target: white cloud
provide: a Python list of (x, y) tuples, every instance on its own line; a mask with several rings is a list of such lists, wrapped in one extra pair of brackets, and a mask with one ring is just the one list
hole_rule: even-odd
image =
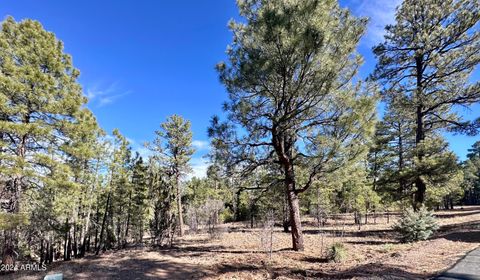
[(144, 159), (144, 161), (154, 154), (153, 153), (153, 152), (144, 145), (146, 144), (140, 141), (137, 141), (133, 139), (127, 137), (127, 139), (130, 144), (131, 149), (133, 154), (134, 154), (137, 152), (138, 152), (140, 156)]
[(193, 140), (192, 142), (192, 146), (197, 150), (195, 151), (200, 151), (209, 150), (210, 146), (208, 141), (198, 140)]
[(365, 38), (368, 45), (374, 45), (379, 43), (383, 41), (383, 37), (385, 33), (385, 25), (391, 24), (395, 22), (395, 17), (396, 7), (402, 3), (402, 0), (351, 0), (349, 4), (352, 11), (358, 16), (365, 16), (370, 18), (367, 33)]
[(187, 177), (189, 178), (193, 177), (202, 178), (206, 177), (207, 171), (209, 164), (208, 160), (202, 157), (194, 157), (190, 162), (192, 169), (192, 173)]
[(140, 156), (144, 159), (144, 161), (149, 158), (149, 157), (153, 155), (153, 152), (149, 149), (145, 147), (136, 145), (134, 147), (132, 144), (132, 151), (135, 152), (133, 153), (138, 152)]
[(130, 91), (126, 91), (120, 88), (119, 87), (117, 81), (106, 86), (101, 86), (97, 84), (93, 86), (86, 89), (85, 95), (88, 99), (90, 103), (96, 103), (100, 107), (110, 104), (122, 97), (131, 93)]

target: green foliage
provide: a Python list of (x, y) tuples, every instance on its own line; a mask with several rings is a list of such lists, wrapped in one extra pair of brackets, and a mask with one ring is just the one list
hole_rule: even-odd
[[(76, 133), (83, 132), (86, 137), (93, 134), (96, 124), (89, 111), (81, 107), (87, 102), (82, 93), (81, 88), (77, 81), (80, 72), (72, 66), (71, 57), (63, 52), (63, 43), (56, 38), (53, 33), (47, 32), (39, 22), (31, 20), (17, 22), (9, 16), (2, 24), (0, 35), (0, 147), (8, 147), (0, 152), (0, 173), (11, 181), (12, 186), (9, 210), (19, 212), (23, 203), (22, 196), (25, 190), (32, 186), (50, 186), (70, 188), (76, 183), (70, 178), (74, 175), (67, 161), (71, 155), (79, 155), (88, 153), (80, 143)], [(84, 125), (87, 121), (91, 125)]]
[[(414, 186), (416, 209), (425, 202), (426, 189), (436, 185), (430, 181), (453, 175), (449, 170), (455, 160), (445, 147), (440, 135), (445, 130), (475, 134), (478, 124), (463, 120), (456, 107), (470, 105), (480, 101), (480, 82), (471, 82), (471, 74), (480, 61), (480, 40), (479, 31), (474, 28), (480, 20), (480, 7), (477, 0), (444, 1), (428, 0), (405, 0), (397, 10), (396, 23), (386, 27), (385, 41), (374, 48), (374, 52), (379, 60), (373, 76), (384, 85), (382, 94), (391, 112), (395, 115), (397, 127), (387, 127), (392, 141), (398, 143), (393, 147), (396, 166), (388, 166), (386, 171), (392, 171), (399, 190), (406, 196), (410, 195), (411, 190)], [(390, 177), (386, 172), (384, 180), (388, 183)]]
[[(216, 156), (234, 171), (241, 172), (243, 177), (259, 171), (269, 173), (270, 177), (276, 179), (272, 185), (283, 179), (285, 192), (289, 192), (289, 198), (294, 219), (292, 230), (301, 231), (298, 195), (310, 188), (315, 180), (349, 162), (358, 160), (359, 155), (365, 152), (367, 143), (373, 131), (376, 99), (373, 95), (375, 89), (356, 82), (355, 75), (363, 59), (354, 51), (366, 27), (366, 19), (353, 17), (349, 11), (341, 8), (337, 1), (296, 0), (268, 1), (238, 1), (240, 13), (245, 19), (241, 22), (231, 21), (229, 25), (234, 37), (227, 51), (229, 62), (220, 62), (217, 66), (221, 81), (229, 92), (229, 99), (224, 107), (228, 119), (224, 123), (214, 116), (209, 132)], [(293, 234), (295, 248), (302, 249), (302, 233)]]
[(4, 213), (0, 213), (0, 230), (4, 230), (6, 231), (15, 229), (21, 227), (19, 226), (28, 225), (29, 223), (29, 219), (27, 218), (29, 217), (24, 214)]
[(146, 222), (148, 218), (149, 203), (148, 198), (148, 166), (143, 162), (143, 158), (138, 156), (134, 159), (134, 163), (132, 167), (132, 175), (131, 179), (132, 183), (132, 188), (129, 194), (130, 200), (128, 205), (128, 209), (130, 217), (132, 221), (132, 232), (134, 237), (137, 242), (141, 242), (146, 228)]
[(220, 220), (225, 223), (227, 223), (234, 222), (235, 220), (234, 213), (231, 209), (227, 208), (220, 213)]
[(175, 214), (175, 198), (176, 198), (174, 186), (172, 183), (172, 178), (166, 175), (158, 165), (157, 162), (151, 159), (149, 167), (149, 171), (151, 192), (151, 198), (153, 206), (152, 216), (149, 222), (149, 227), (152, 238), (152, 244), (157, 245), (164, 245), (164, 241), (171, 246), (173, 241), (175, 230), (177, 226), (177, 220)]
[(331, 245), (328, 251), (327, 259), (336, 263), (339, 263), (345, 261), (348, 255), (348, 252), (346, 248), (343, 243), (340, 243), (338, 242)]
[[(8, 226), (14, 233), (6, 241), (22, 248), (28, 247), (30, 252), (40, 249), (37, 245), (47, 240), (51, 241), (61, 236), (67, 238), (70, 229), (82, 227), (82, 234), (78, 234), (78, 238), (83, 238), (89, 227), (89, 217), (99, 185), (96, 167), (101, 155), (98, 138), (103, 135), (92, 113), (84, 107), (86, 99), (78, 82), (79, 72), (73, 65), (71, 57), (64, 53), (63, 43), (52, 33), (45, 30), (39, 22), (27, 19), (19, 23), (9, 16), (2, 24), (0, 32), (0, 169), (2, 201), (2, 209), (16, 214), (6, 214), (3, 224)], [(27, 224), (20, 221), (30, 221)]]
[(422, 207), (417, 211), (413, 211), (413, 209), (407, 209), (403, 214), (401, 219), (393, 227), (401, 236), (402, 242), (413, 242), (428, 239), (438, 228), (438, 226), (432, 212), (428, 211), (426, 207)]
[(462, 168), (464, 175), (464, 180), (462, 184), (463, 189), (465, 194), (463, 200), (464, 203), (471, 204), (480, 204), (480, 141), (477, 141), (472, 147), (467, 155), (468, 159), (463, 163)]
[(189, 161), (194, 151), (192, 144), (192, 138), (191, 125), (190, 121), (184, 119), (178, 115), (171, 115), (165, 122), (161, 124), (161, 130), (156, 131), (156, 137), (153, 143), (149, 145), (153, 152), (155, 152), (154, 157), (160, 162), (161, 162), (166, 169), (166, 171), (175, 176), (181, 177), (190, 170)]
[[(192, 138), (191, 125), (190, 121), (184, 119), (178, 115), (171, 115), (165, 122), (161, 124), (161, 130), (156, 131), (156, 137), (153, 143), (148, 145), (154, 153), (153, 158), (156, 160), (162, 170), (168, 178), (165, 182), (172, 185), (175, 191), (175, 195), (177, 207), (177, 222), (179, 229), (180, 235), (184, 235), (183, 218), (182, 193), (181, 186), (181, 178), (190, 171), (189, 161), (195, 150), (192, 146)], [(168, 197), (172, 197), (170, 194)]]

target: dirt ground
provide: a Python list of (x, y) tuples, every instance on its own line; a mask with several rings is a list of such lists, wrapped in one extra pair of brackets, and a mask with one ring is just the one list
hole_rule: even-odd
[[(46, 274), (63, 273), (66, 279), (254, 279), (427, 279), (436, 275), (456, 263), (462, 256), (480, 245), (480, 207), (465, 207), (461, 209), (436, 212), (441, 228), (432, 239), (412, 244), (399, 244), (391, 227), (396, 217), (391, 217), (388, 224), (385, 217), (376, 217), (376, 224), (371, 216), (368, 225), (363, 225), (360, 230), (352, 223), (352, 219), (329, 221), (324, 227), (318, 229), (312, 219), (307, 219), (304, 224), (306, 250), (302, 252), (291, 251), (291, 235), (276, 227), (273, 236), (273, 253), (271, 259), (265, 252), (261, 241), (262, 229), (248, 229), (245, 224), (223, 224), (222, 233), (215, 239), (206, 234), (189, 235), (177, 240), (175, 247), (168, 249), (139, 247), (116, 251), (110, 251), (100, 256), (92, 256), (67, 262), (59, 262), (49, 267), (47, 272), (22, 272), (7, 276), (6, 279), (42, 279)], [(329, 263), (323, 257), (329, 245), (335, 242), (343, 242), (348, 250), (347, 259), (341, 263)]]

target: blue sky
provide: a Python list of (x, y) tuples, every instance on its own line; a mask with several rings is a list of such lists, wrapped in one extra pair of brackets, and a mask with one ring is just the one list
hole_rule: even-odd
[[(12, 16), (17, 20), (28, 18), (40, 21), (46, 29), (53, 32), (64, 42), (66, 52), (72, 55), (74, 64), (81, 72), (80, 82), (90, 100), (88, 106), (95, 114), (101, 126), (109, 133), (116, 127), (132, 142), (133, 149), (143, 151), (142, 144), (153, 139), (154, 132), (168, 115), (179, 114), (192, 121), (194, 143), (198, 150), (192, 162), (196, 176), (203, 174), (206, 166), (202, 157), (208, 149), (206, 130), (212, 115), (221, 113), (221, 105), (227, 96), (214, 69), (216, 63), (225, 59), (225, 50), (232, 37), (226, 26), (229, 19), (239, 16), (233, 0), (174, 1), (158, 0), (123, 1), (113, 0), (92, 1), (34, 0), (3, 0), (0, 9), (0, 17)], [(384, 25), (393, 21), (394, 9), (399, 0), (340, 0), (341, 5), (350, 8), (354, 14), (372, 17), (368, 32), (359, 47), (359, 51), (364, 55), (366, 62), (361, 71), (362, 76), (368, 75), (373, 68), (375, 61), (370, 48), (382, 38)], [(452, 148), (462, 159), (470, 145), (479, 137), (449, 136)]]

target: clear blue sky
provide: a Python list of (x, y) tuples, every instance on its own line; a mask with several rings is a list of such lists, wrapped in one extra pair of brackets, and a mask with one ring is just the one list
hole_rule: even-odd
[[(212, 115), (221, 113), (221, 104), (226, 98), (225, 90), (218, 80), (214, 65), (225, 58), (225, 49), (232, 37), (226, 26), (229, 19), (239, 16), (233, 0), (172, 1), (160, 0), (119, 1), (109, 0), (96, 1), (32, 0), (3, 0), (0, 9), (0, 17), (12, 16), (17, 20), (28, 18), (40, 21), (46, 29), (53, 32), (64, 42), (66, 52), (73, 56), (74, 65), (81, 71), (80, 81), (87, 96), (91, 99), (88, 106), (95, 114), (101, 126), (109, 133), (116, 127), (132, 141), (133, 148), (141, 151), (142, 142), (152, 140), (154, 131), (171, 114), (180, 114), (191, 121), (196, 146), (200, 149), (192, 162), (197, 176), (204, 172), (205, 164), (201, 158), (207, 148), (206, 128)], [(365, 57), (366, 63), (361, 72), (363, 77), (369, 74), (375, 62), (370, 50), (373, 45), (381, 40), (384, 25), (392, 21), (394, 9), (399, 0), (342, 0), (340, 5), (348, 7), (356, 14), (372, 17), (368, 33), (358, 49)], [(467, 149), (479, 137), (449, 136), (452, 148), (462, 159)]]

